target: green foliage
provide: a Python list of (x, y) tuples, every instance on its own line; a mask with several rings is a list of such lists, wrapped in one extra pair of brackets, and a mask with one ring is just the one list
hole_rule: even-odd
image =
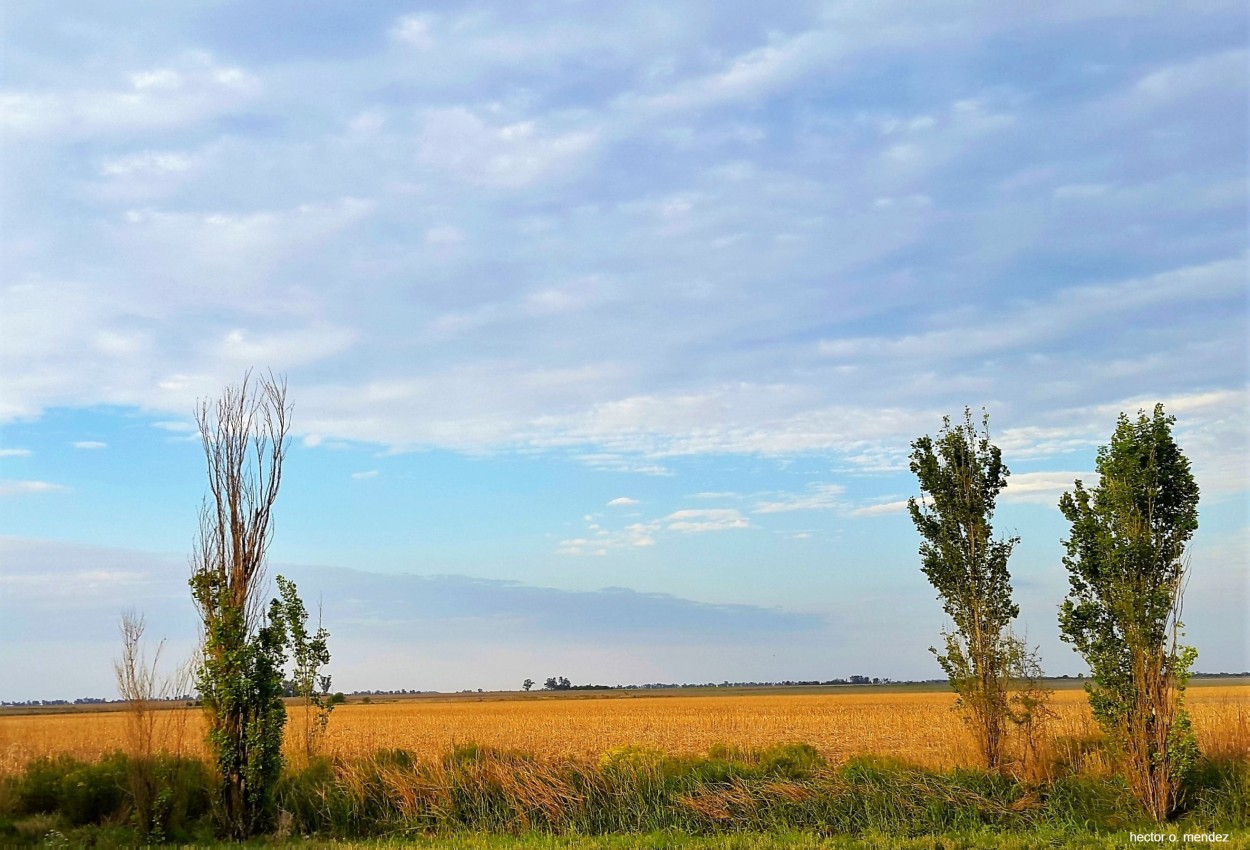
[[(328, 633), (323, 627), (310, 637), (307, 630), (307, 612), (294, 583), (278, 575), (280, 598), (271, 600), (267, 618), (253, 634), (247, 634), (241, 613), (218, 599), (196, 597), (202, 608), (211, 607), (221, 613), (207, 625), (204, 657), (197, 680), (202, 703), (211, 721), (207, 739), (222, 780), (220, 792), (226, 824), (232, 835), (247, 835), (267, 827), (273, 812), (273, 792), (283, 767), (282, 745), (287, 713), (283, 700), (284, 690), (283, 672), (289, 649), (295, 666), (294, 679), (298, 693), (317, 714), (303, 732), (310, 757), (316, 735), (324, 731), (333, 704), (327, 696), (329, 677), (317, 675), (321, 666), (329, 662)], [(197, 573), (192, 582), (198, 595), (217, 592), (211, 574)]]
[(1197, 652), (1179, 644), (1179, 619), (1185, 572), (1185, 548), (1198, 525), (1198, 490), (1187, 459), (1171, 437), (1174, 420), (1157, 404), (1151, 416), (1141, 411), (1135, 421), (1121, 413), (1110, 444), (1099, 449), (1096, 463), (1101, 482), (1090, 491), (1078, 479), (1072, 491), (1063, 495), (1058, 506), (1072, 527), (1063, 562), (1069, 573), (1070, 590), (1059, 617), (1062, 639), (1073, 644), (1090, 665), (1093, 680), (1087, 685), (1092, 711), (1120, 752), (1129, 781), (1137, 797), (1158, 820), (1170, 817), (1177, 809), (1185, 776), (1197, 759), (1197, 749), (1183, 705), (1183, 692)]
[[(133, 820), (135, 802), (128, 779), (133, 769), (132, 758), (122, 753), (113, 753), (94, 763), (84, 762), (66, 755), (32, 760), (21, 775), (11, 780), (5, 796), (13, 802), (7, 807), (14, 815), (57, 815), (57, 822), (67, 827), (124, 823)], [(157, 828), (150, 831), (142, 827), (137, 830), (140, 837), (156, 842), (185, 835), (187, 826), (208, 813), (209, 774), (201, 760), (159, 755), (153, 759), (152, 772), (156, 780), (155, 813)]]
[[(385, 750), (368, 759), (345, 761), (315, 758), (304, 769), (285, 771), (275, 790), (285, 826), (268, 840), (290, 835), (350, 838), (389, 836), (404, 843), (435, 833), (449, 846), (472, 839), (494, 847), (507, 834), (545, 834), (556, 847), (556, 836), (596, 836), (595, 842), (610, 844), (622, 833), (673, 832), (679, 847), (688, 835), (784, 835), (804, 833), (857, 838), (873, 848), (933, 835), (934, 843), (897, 846), (994, 847), (1007, 835), (1018, 840), (1001, 846), (1083, 846), (1110, 831), (1133, 832), (1150, 828), (1123, 779), (1068, 775), (1040, 785), (1023, 784), (1005, 774), (977, 770), (927, 771), (890, 758), (860, 757), (839, 766), (828, 764), (809, 746), (794, 744), (758, 750), (720, 745), (704, 756), (677, 756), (636, 746), (616, 748), (595, 763), (572, 759), (544, 760), (532, 754), (466, 745), (440, 759), (422, 760), (403, 750)], [(182, 798), (181, 814), (170, 816), (161, 835), (146, 835), (124, 826), (130, 804), (125, 793), (128, 757), (119, 753), (93, 765), (66, 757), (33, 761), (22, 775), (0, 780), (0, 844), (36, 843), (51, 836), (68, 845), (136, 846), (147, 841), (203, 843), (212, 778), (206, 768), (171, 758), (160, 770), (160, 798)], [(1250, 763), (1243, 759), (1198, 764), (1190, 808), (1175, 828), (1190, 832), (1244, 832), (1250, 825)]]
[(227, 607), (207, 628), (204, 656), (197, 679), (202, 704), (210, 722), (207, 741), (221, 779), (220, 800), (227, 829), (234, 837), (251, 834), (266, 827), (270, 816), (272, 789), (282, 770), (282, 742), (287, 713), (282, 699), (286, 641), (285, 622), (278, 602), (274, 599), (266, 623), (249, 636), (241, 612)]
[(100, 822), (105, 818), (119, 814), (126, 796), (127, 780), (124, 756), (114, 755), (94, 764), (83, 763), (67, 757), (40, 760), (31, 767), (18, 791), (21, 810), (26, 813), (59, 812), (71, 826)]
[(972, 421), (971, 410), (965, 409), (964, 424), (953, 426), (947, 416), (936, 439), (925, 435), (913, 442), (910, 469), (918, 477), (923, 499), (908, 499), (909, 514), (922, 539), (920, 550), (922, 570), (937, 591), (945, 610), (955, 624), (955, 633), (943, 632), (944, 648), (932, 650), (943, 668), (978, 739), (987, 767), (996, 768), (1001, 760), (1009, 710), (1008, 697), (1012, 660), (1020, 648), (1007, 629), (1020, 610), (1013, 600), (1007, 561), (1019, 538), (994, 540), (992, 522), (997, 496), (1006, 485), (1010, 472), (1003, 462), (1000, 449), (989, 442), (988, 415), (984, 415), (980, 432)]
[(1200, 757), (1190, 774), (1189, 793), (1186, 799), (1185, 822), (1196, 830), (1212, 832), (1225, 830), (1227, 825), (1250, 825), (1250, 758), (1218, 760)]
[(145, 838), (155, 844), (170, 840), (183, 840), (189, 836), (188, 829), (210, 813), (212, 780), (206, 764), (200, 759), (167, 755), (152, 757), (149, 772), (154, 777), (156, 792), (151, 807), (151, 820)]
[(328, 725), (330, 715), (338, 701), (328, 695), (332, 677), (319, 673), (322, 668), (330, 662), (330, 654), (327, 644), (329, 632), (319, 625), (315, 634), (310, 635), (307, 626), (308, 612), (293, 582), (279, 575), (276, 579), (279, 589), (279, 599), (275, 600), (276, 612), (285, 625), (287, 640), (294, 668), (292, 678), (295, 694), (303, 700), (305, 713), (304, 719), (303, 738), (306, 756), (314, 756), (317, 740), (323, 736)]

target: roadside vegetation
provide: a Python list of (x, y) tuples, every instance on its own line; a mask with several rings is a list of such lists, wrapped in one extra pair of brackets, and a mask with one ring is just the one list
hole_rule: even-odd
[[(809, 745), (793, 744), (752, 751), (721, 745), (700, 756), (679, 756), (639, 747), (617, 748), (597, 759), (553, 758), (466, 744), (431, 760), (398, 749), (350, 760), (319, 758), (283, 772), (274, 790), (275, 818), (267, 840), (402, 840), (477, 834), (572, 837), (669, 835), (678, 847), (682, 836), (796, 835), (866, 840), (885, 835), (923, 842), (926, 836), (965, 837), (974, 846), (1010, 846), (1007, 839), (1045, 836), (1064, 847), (1084, 838), (1122, 840), (1127, 832), (1151, 832), (1157, 827), (1121, 777), (1089, 775), (1072, 768), (1050, 780), (1034, 783), (986, 770), (927, 770), (896, 760), (864, 756), (833, 765)], [(201, 843), (213, 841), (215, 777), (203, 760), (157, 756), (150, 768), (162, 780), (151, 829), (145, 833), (135, 824), (130, 758), (119, 752), (92, 764), (64, 756), (37, 759), (20, 774), (0, 781), (0, 845), (39, 844), (63, 839), (70, 844)], [(1245, 758), (1199, 761), (1171, 831), (1246, 835), (1250, 820), (1250, 767)], [(746, 846), (778, 846), (761, 837)]]

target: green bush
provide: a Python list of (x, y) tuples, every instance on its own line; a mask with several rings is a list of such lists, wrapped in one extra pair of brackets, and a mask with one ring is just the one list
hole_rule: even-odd
[(52, 757), (41, 757), (34, 760), (27, 765), (24, 772), (13, 784), (13, 793), (16, 798), (14, 814), (25, 815), (54, 812), (59, 808), (61, 779), (81, 762), (63, 755)]
[(791, 779), (810, 779), (826, 767), (826, 762), (812, 745), (795, 743), (774, 746), (760, 752), (760, 764), (765, 775), (776, 776)]
[[(123, 753), (114, 753), (93, 764), (64, 755), (40, 758), (30, 762), (20, 776), (10, 780), (6, 795), (12, 799), (10, 806), (13, 814), (23, 816), (42, 814), (56, 815), (68, 826), (125, 822), (133, 813), (130, 780), (135, 764)], [(205, 764), (197, 759), (159, 756), (149, 768), (156, 777), (155, 826), (150, 837), (157, 840), (177, 835), (188, 825), (210, 813), (209, 790), (211, 778)]]
[(124, 816), (127, 800), (128, 766), (126, 757), (115, 753), (94, 764), (81, 764), (67, 772), (61, 779), (58, 810), (72, 826), (103, 823), (107, 820), (119, 820)]

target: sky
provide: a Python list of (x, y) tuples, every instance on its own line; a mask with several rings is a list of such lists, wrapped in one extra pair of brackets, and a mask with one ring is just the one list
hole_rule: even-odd
[(63, 2), (18, 2), (3, 4), (0, 147), (0, 700), (113, 696), (121, 611), (139, 610), (168, 667), (193, 652), (198, 622), (185, 582), (207, 475), (191, 411), (252, 369), (286, 376), (294, 415), (268, 570), (294, 579), (329, 631), (335, 689), (516, 689), (524, 678), (622, 683), (942, 676), (929, 650), (948, 623), (921, 568), (905, 500), (919, 491), (907, 466), (911, 440), (982, 408), (1012, 474), (994, 516), (997, 533), (1021, 537), (1010, 563), (1023, 632), (1052, 674), (1087, 670), (1058, 634), (1056, 614), (1067, 588), (1058, 497), (1079, 478), (1087, 482), (1119, 416), (1163, 402), (1203, 494), (1183, 618), (1202, 671), (1250, 670), (1250, 423), (1247, 249), (1247, 16), (1243, 3), (651, 2)]

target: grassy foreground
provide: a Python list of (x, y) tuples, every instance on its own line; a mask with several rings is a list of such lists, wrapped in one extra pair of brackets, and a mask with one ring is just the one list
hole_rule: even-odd
[[(1189, 783), (1186, 812), (1165, 829), (1150, 823), (1119, 779), (1073, 774), (1035, 784), (973, 770), (930, 771), (893, 760), (864, 757), (833, 766), (810, 746), (793, 744), (753, 750), (718, 747), (701, 756), (678, 756), (639, 747), (616, 748), (598, 760), (542, 759), (527, 753), (464, 745), (437, 759), (420, 759), (398, 749), (355, 760), (320, 760), (285, 774), (278, 792), (274, 830), (258, 843), (375, 847), (404, 846), (500, 850), (584, 848), (860, 848), (980, 848), (1190, 846), (1211, 836), (1229, 836), (1215, 846), (1250, 846), (1250, 760), (1205, 760)], [(62, 755), (33, 761), (24, 772), (0, 781), (0, 845), (129, 846), (143, 843), (212, 844), (211, 776), (203, 761), (165, 757), (143, 765), (119, 753), (90, 764)], [(153, 829), (145, 834), (135, 826), (137, 776), (151, 778)], [(1160, 834), (1159, 841), (1133, 840), (1133, 834)]]

